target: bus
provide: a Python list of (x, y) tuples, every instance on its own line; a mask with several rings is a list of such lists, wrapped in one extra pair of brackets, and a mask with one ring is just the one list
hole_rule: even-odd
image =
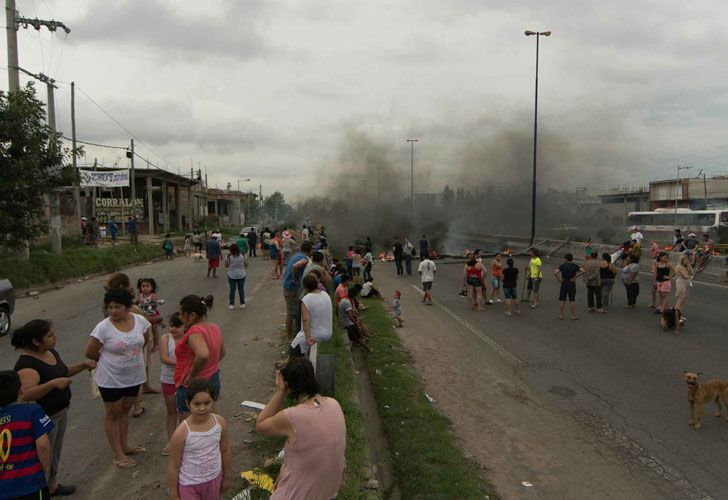
[(638, 227), (645, 237), (670, 244), (673, 242), (674, 229), (681, 229), (684, 236), (692, 232), (699, 236), (708, 233), (712, 239), (717, 240), (718, 236), (717, 232), (720, 227), (728, 227), (728, 209), (694, 210), (682, 208), (675, 209), (661, 208), (654, 211), (644, 212), (629, 212), (628, 217), (629, 225)]

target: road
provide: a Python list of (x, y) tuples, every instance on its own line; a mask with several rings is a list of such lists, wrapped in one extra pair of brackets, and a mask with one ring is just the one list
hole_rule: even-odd
[[(265, 403), (274, 386), (273, 372), (274, 362), (280, 357), (279, 334), (283, 316), (282, 301), (279, 282), (268, 281), (264, 276), (270, 268), (267, 261), (252, 259), (246, 282), (248, 308), (244, 310), (227, 311), (228, 287), (224, 268), (219, 279), (205, 279), (206, 261), (195, 264), (191, 258), (179, 258), (125, 269), (134, 284), (140, 277), (153, 277), (161, 285), (157, 296), (167, 301), (159, 308), (165, 317), (175, 311), (180, 299), (187, 294), (214, 294), (215, 306), (209, 317), (221, 327), (228, 355), (221, 363), (222, 389), (217, 411), (228, 419), (234, 455), (234, 469), (243, 471), (257, 465), (245, 441), (256, 439), (250, 432), (253, 424), (245, 421), (247, 414), (241, 413), (240, 402), (246, 399)], [(144, 445), (148, 451), (139, 457), (139, 466), (129, 470), (119, 470), (112, 465), (112, 458), (103, 431), (103, 402), (91, 399), (89, 377), (85, 372), (75, 376), (72, 386), (73, 397), (69, 415), (69, 429), (66, 435), (59, 478), (63, 484), (76, 484), (78, 488), (77, 498), (165, 498), (167, 459), (158, 453), (166, 442), (163, 396), (149, 395), (144, 396), (145, 414), (139, 419), (130, 419), (130, 443)], [(58, 336), (57, 349), (67, 364), (82, 360), (89, 334), (102, 317), (103, 277), (96, 277), (80, 282), (72, 282), (61, 289), (42, 294), (36, 299), (18, 299), (13, 321), (16, 327), (35, 317), (53, 320)], [(10, 345), (10, 337), (0, 338), (0, 364), (5, 370), (13, 367), (18, 355)], [(159, 385), (159, 361), (155, 358), (150, 378), (155, 387)]]
[[(697, 283), (691, 290), (684, 311), (688, 319), (680, 335), (661, 332), (656, 314), (648, 308), (650, 284), (644, 274), (637, 310), (623, 310), (626, 298), (623, 286), (615, 284), (612, 308), (604, 315), (586, 313), (586, 287), (579, 282), (577, 298), (579, 321), (558, 320), (557, 286), (553, 273), (557, 259), (544, 263), (543, 306), (532, 310), (526, 305), (521, 315), (505, 316), (503, 303), (488, 307), (484, 312), (471, 311), (459, 294), (462, 282), (462, 262), (439, 261), (434, 291), (435, 308), (420, 305), (417, 276), (397, 278), (390, 264), (378, 264), (374, 277), (388, 297), (395, 287), (403, 291), (405, 328), (400, 332), (406, 347), (412, 351), (428, 390), (437, 391), (442, 411), (451, 418), (465, 449), (489, 470), (497, 490), (507, 497), (568, 498), (727, 498), (728, 422), (713, 417), (714, 405), (706, 406), (702, 432), (689, 427), (683, 370), (702, 371), (704, 380), (728, 377), (728, 337), (726, 331), (728, 288)], [(534, 486), (526, 488), (519, 483), (528, 478)], [(516, 261), (523, 268), (525, 260)]]

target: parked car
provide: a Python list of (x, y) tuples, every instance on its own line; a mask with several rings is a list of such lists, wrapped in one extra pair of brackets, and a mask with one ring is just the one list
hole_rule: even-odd
[(11, 316), (14, 312), (15, 300), (15, 295), (13, 287), (9, 280), (3, 278), (0, 282), (0, 336), (5, 336), (10, 332), (11, 326)]
[(241, 234), (245, 234), (247, 236), (248, 233), (253, 229), (255, 229), (256, 234), (261, 232), (261, 228), (256, 226), (246, 226), (248, 227), (243, 227), (240, 232)]

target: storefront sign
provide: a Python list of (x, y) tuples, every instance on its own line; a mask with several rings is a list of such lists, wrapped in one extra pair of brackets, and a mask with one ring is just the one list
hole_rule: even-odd
[(95, 171), (79, 169), (81, 187), (125, 187), (130, 185), (130, 177), (129, 170), (101, 171)]
[(128, 214), (134, 215), (136, 219), (142, 218), (144, 214), (144, 208), (143, 199), (136, 199), (133, 204), (130, 199), (110, 198), (96, 198), (95, 202), (96, 210), (96, 216), (99, 221), (108, 222), (112, 216), (116, 218), (117, 223), (126, 221)]

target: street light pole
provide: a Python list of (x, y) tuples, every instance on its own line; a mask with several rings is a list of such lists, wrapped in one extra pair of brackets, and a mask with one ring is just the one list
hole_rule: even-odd
[(539, 40), (541, 35), (546, 36), (551, 36), (551, 31), (538, 32), (530, 31), (525, 31), (526, 36), (536, 35), (536, 60), (535, 85), (534, 127), (533, 152), (532, 196), (531, 219), (531, 233), (529, 246), (533, 245), (535, 238), (536, 211), (537, 161), (537, 133), (538, 99), (538, 74), (539, 52)]
[(680, 188), (680, 170), (688, 170), (692, 168), (692, 166), (685, 167), (678, 165), (677, 168), (676, 192), (675, 196), (674, 217), (674, 222), (673, 233), (677, 226), (677, 219), (678, 197), (678, 191)]
[(418, 142), (418, 139), (407, 139), (405, 140), (411, 144), (411, 221), (414, 228), (414, 215), (415, 207), (414, 200), (414, 143)]

